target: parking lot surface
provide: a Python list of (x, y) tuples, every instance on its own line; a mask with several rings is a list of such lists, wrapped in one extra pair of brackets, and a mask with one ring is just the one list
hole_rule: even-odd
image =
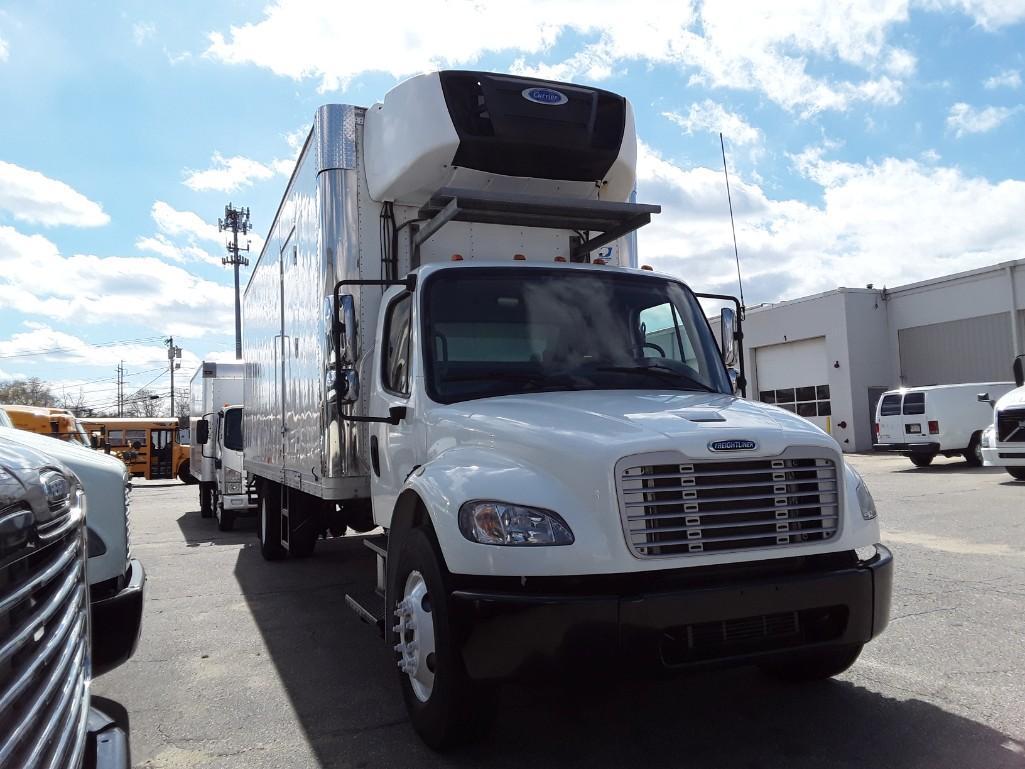
[(372, 563), (357, 537), (320, 543), (312, 559), (266, 564), (259, 554), (252, 519), (240, 521), (236, 532), (224, 533), (199, 516), (197, 486), (138, 482), (133, 501), (133, 549), (148, 571), (145, 618), (139, 650), (130, 662), (94, 682), (94, 693), (123, 702), (129, 712), (134, 765), (147, 768), (214, 767), (605, 767), (948, 767), (962, 769), (1025, 766), (1025, 489), (1000, 470), (969, 469), (962, 461), (938, 459), (931, 468), (915, 469), (904, 457), (852, 456), (876, 496), (886, 543), (896, 555), (892, 624), (850, 671), (835, 680), (797, 687), (774, 683), (752, 669), (709, 671), (656, 682), (614, 681), (600, 668), (582, 685), (503, 689), (493, 730), (476, 744), (443, 756), (423, 747), (407, 722), (390, 653), (374, 631), (344, 607), (344, 592), (363, 583)]

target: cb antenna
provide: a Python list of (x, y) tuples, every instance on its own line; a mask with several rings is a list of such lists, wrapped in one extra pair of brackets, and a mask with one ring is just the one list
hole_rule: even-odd
[(734, 220), (730, 190), (726, 158), (724, 144), (723, 135), (720, 131), (719, 135), (724, 166), (724, 171), (729, 207), (737, 271), (741, 305), (740, 310), (741, 320), (745, 319), (746, 311), (746, 305), (744, 299), (741, 271)]

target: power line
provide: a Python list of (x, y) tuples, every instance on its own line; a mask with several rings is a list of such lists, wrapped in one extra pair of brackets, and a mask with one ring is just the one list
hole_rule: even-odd
[[(0, 359), (7, 359), (51, 354), (65, 352), (80, 352), (80, 348), (50, 348), (52, 349), (31, 351), (4, 355), (0, 355)], [(139, 342), (155, 341), (163, 337), (157, 336), (152, 337), (148, 337), (124, 340), (119, 340), (103, 343), (95, 343), (82, 342), (84, 346), (97, 348), (114, 346)]]

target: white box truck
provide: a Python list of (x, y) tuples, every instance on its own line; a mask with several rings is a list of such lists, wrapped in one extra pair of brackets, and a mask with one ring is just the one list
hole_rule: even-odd
[(722, 349), (718, 348), (697, 296), (681, 279), (640, 267), (633, 235), (660, 207), (634, 203), (636, 144), (631, 105), (621, 96), (594, 88), (479, 72), (450, 71), (419, 76), (400, 84), (370, 109), (334, 104), (320, 107), (245, 291), (245, 468), (258, 479), (260, 548), (267, 559), (310, 554), (320, 534), (383, 529), (365, 542), (377, 555), (376, 581), (346, 597), (350, 606), (389, 639), (410, 718), (421, 737), (436, 748), (470, 737), (491, 711), (476, 698), (482, 687), (510, 677), (583, 666), (594, 677), (619, 667), (664, 670), (713, 663), (756, 663), (776, 675), (804, 680), (834, 675), (847, 668), (888, 622), (893, 557), (881, 544), (872, 495), (832, 438), (795, 414), (734, 395), (729, 367), (739, 363), (738, 388), (744, 390), (741, 334), (734, 309), (722, 310)]
[(201, 517), (215, 517), (220, 531), (233, 530), (236, 516), (255, 514), (256, 504), (252, 480), (243, 473), (242, 432), (244, 363), (239, 363), (203, 361), (190, 381), (190, 433), (192, 437), (190, 463), (192, 476), (198, 481)]
[(1025, 481), (1025, 355), (1020, 355), (1015, 358), (1013, 365), (1013, 372), (1016, 388), (1001, 395), (989, 391), (980, 393), (978, 397), (980, 401), (993, 407), (993, 421), (982, 436), (982, 452), (985, 465), (991, 467), (1003, 467), (1016, 480)]
[(991, 382), (925, 386), (895, 389), (885, 392), (877, 403), (875, 423), (876, 440), (873, 445), (876, 451), (898, 453), (908, 457), (916, 467), (928, 467), (939, 454), (948, 457), (963, 456), (968, 466), (977, 467), (983, 465), (982, 442), (983, 431), (992, 423), (992, 402), (980, 402), (978, 395), (983, 392), (991, 393), (997, 398), (1014, 388), (1011, 382)]

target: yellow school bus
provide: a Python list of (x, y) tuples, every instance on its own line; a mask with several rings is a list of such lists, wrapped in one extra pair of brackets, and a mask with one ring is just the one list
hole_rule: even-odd
[(151, 479), (168, 479), (177, 478), (187, 483), (195, 482), (189, 471), (189, 445), (182, 443), (179, 433), (179, 421), (175, 418), (142, 418), (92, 417), (81, 420), (85, 428), (91, 435), (97, 435), (99, 447), (119, 456), (133, 475)]
[(16, 428), (31, 432), (50, 436), (87, 447), (91, 446), (89, 435), (79, 420), (68, 410), (59, 408), (16, 405), (5, 405), (0, 406), (8, 415)]

